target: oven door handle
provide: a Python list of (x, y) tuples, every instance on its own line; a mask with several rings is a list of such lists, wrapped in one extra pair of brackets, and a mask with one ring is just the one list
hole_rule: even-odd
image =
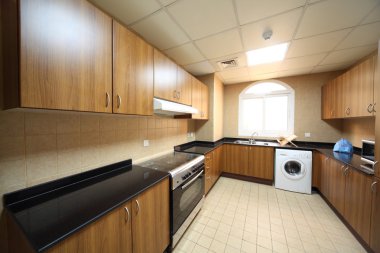
[(185, 189), (191, 184), (198, 178), (203, 174), (204, 170), (201, 171), (201, 172), (197, 174), (197, 176), (192, 179), (181, 187), (182, 191), (183, 190)]

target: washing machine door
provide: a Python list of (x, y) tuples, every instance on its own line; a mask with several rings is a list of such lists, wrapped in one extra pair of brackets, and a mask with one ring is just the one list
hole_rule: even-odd
[(282, 170), (283, 175), (289, 179), (296, 180), (302, 179), (306, 174), (306, 171), (305, 166), (301, 161), (294, 159), (290, 159), (283, 162), (281, 170)]

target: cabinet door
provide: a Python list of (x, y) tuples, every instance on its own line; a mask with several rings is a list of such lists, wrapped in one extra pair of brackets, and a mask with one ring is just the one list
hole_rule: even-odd
[[(380, 65), (379, 63), (380, 59), (376, 54), (374, 57), (375, 70), (374, 77), (374, 100), (373, 115), (376, 115), (376, 109), (379, 108), (379, 104), (380, 90)], [(380, 50), (379, 51), (380, 53)]]
[(322, 87), (322, 119), (329, 119), (333, 118), (333, 103), (332, 96), (333, 96), (332, 92), (333, 80), (331, 80), (323, 86)]
[(380, 242), (379, 238), (380, 232), (380, 179), (376, 177), (374, 177), (372, 184), (372, 204), (371, 223), (370, 244), (371, 249), (375, 252), (380, 252)]
[(214, 150), (214, 166), (215, 168), (216, 180), (218, 179), (223, 169), (224, 158), (223, 153), (223, 146), (221, 146)]
[(317, 151), (313, 151), (313, 155), (312, 172), (312, 186), (318, 188), (320, 191), (321, 187), (321, 168), (323, 161), (323, 159), (322, 154)]
[(330, 175), (329, 170), (330, 158), (324, 155), (321, 155), (322, 159), (321, 164), (321, 186), (320, 191), (323, 195), (324, 197), (328, 199), (330, 198), (329, 193), (329, 189)]
[(131, 203), (129, 202), (113, 211), (69, 237), (69, 238), (59, 243), (47, 251), (49, 253), (101, 253), (105, 252), (126, 253), (132, 253), (132, 237), (131, 226), (132, 222)]
[(335, 98), (333, 99), (334, 105), (334, 118), (344, 118), (345, 116), (344, 110), (345, 102), (344, 96), (345, 92), (345, 86), (344, 84), (346, 80), (346, 78), (345, 74), (342, 74), (335, 79), (334, 86)]
[(208, 113), (209, 107), (209, 93), (208, 86), (204, 85), (206, 84), (201, 83), (201, 99), (202, 107), (201, 105), (202, 111), (201, 115), (202, 119), (208, 119), (209, 111)]
[(114, 42), (113, 63), (113, 80), (113, 112), (126, 114), (149, 115), (153, 115), (153, 48), (139, 37), (117, 22), (113, 21), (114, 26), (113, 31)]
[(345, 203), (345, 192), (346, 182), (345, 171), (349, 169), (343, 164), (333, 159), (330, 159), (329, 164), (329, 174), (330, 178), (329, 185), (329, 195), (328, 199), (333, 206), (342, 214), (344, 213)]
[(176, 84), (177, 82), (177, 65), (167, 57), (160, 52), (156, 49), (154, 49), (154, 97), (157, 97), (163, 99), (177, 102)]
[(207, 194), (211, 188), (214, 182), (214, 165), (213, 152), (210, 152), (205, 155), (205, 194)]
[(55, 109), (100, 112), (112, 112), (112, 22), (111, 18), (96, 8), (86, 0), (60, 0), (54, 1), (36, 0), (32, 1), (26, 0), (20, 0), (19, 4), (20, 12), (20, 95), (21, 107)]
[(273, 181), (274, 165), (274, 148), (268, 147), (260, 147), (250, 146), (249, 149), (249, 160), (248, 165), (249, 163), (247, 174), (245, 175), (263, 179), (265, 179)]
[(198, 109), (198, 113), (194, 114), (192, 114), (192, 118), (195, 119), (201, 119), (202, 107), (202, 94), (201, 82), (195, 78), (193, 76), (192, 78), (192, 107)]
[(241, 175), (246, 175), (248, 172), (248, 146), (240, 145), (234, 145), (230, 144), (232, 145), (226, 145), (226, 166), (224, 171), (230, 173)]
[(177, 81), (176, 90), (179, 92), (178, 101), (179, 102), (183, 104), (191, 105), (192, 99), (191, 101), (192, 89), (192, 76), (186, 71), (180, 67), (178, 65), (177, 72)]
[(349, 169), (347, 176), (346, 184), (345, 203), (345, 211), (343, 215), (348, 222), (362, 238), (369, 244), (370, 230), (371, 209), (372, 201), (372, 197), (371, 188), (372, 180), (371, 176), (366, 175), (353, 169)]
[(136, 198), (132, 200), (132, 209), (133, 249), (133, 253), (161, 253), (166, 249), (169, 244), (170, 240), (169, 213), (169, 180), (165, 178), (165, 180), (157, 184), (136, 197)]

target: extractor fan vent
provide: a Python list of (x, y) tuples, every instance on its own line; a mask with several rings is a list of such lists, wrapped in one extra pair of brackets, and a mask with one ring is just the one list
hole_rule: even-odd
[(221, 70), (225, 69), (230, 68), (238, 67), (238, 63), (237, 58), (233, 58), (235, 59), (231, 59), (218, 62), (218, 65)]

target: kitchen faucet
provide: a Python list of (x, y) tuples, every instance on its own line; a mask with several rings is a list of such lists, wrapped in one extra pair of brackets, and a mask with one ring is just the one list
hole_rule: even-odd
[(257, 132), (253, 132), (251, 135), (250, 139), (249, 140), (250, 145), (251, 144), (255, 144), (256, 140), (255, 141), (254, 136), (258, 136), (258, 133)]

